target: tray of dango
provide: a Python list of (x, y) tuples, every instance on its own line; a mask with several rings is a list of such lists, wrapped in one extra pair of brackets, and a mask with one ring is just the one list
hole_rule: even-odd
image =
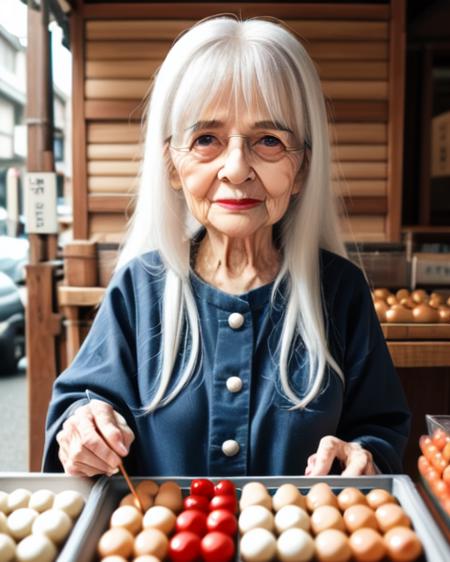
[(70, 559), (92, 524), (89, 514), (93, 511), (85, 508), (94, 485), (99, 495), (104, 484), (87, 478), (72, 477), (62, 474), (24, 473), (0, 473), (0, 562), (50, 562)]
[(304, 477), (180, 478), (133, 478), (142, 510), (131, 495), (123, 478), (116, 476), (99, 480), (101, 493), (91, 495), (93, 524), (81, 543), (63, 559), (68, 562), (79, 560), (86, 562), (308, 562), (386, 562), (391, 561), (446, 562), (450, 560), (449, 547), (408, 477), (401, 475), (355, 478), (333, 477), (308, 478)]

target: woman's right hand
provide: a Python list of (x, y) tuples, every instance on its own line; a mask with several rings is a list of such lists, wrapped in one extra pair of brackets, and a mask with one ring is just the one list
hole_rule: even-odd
[(111, 405), (99, 400), (92, 400), (89, 404), (79, 407), (64, 423), (61, 430), (56, 437), (59, 447), (59, 458), (67, 474), (75, 476), (93, 476), (97, 474), (103, 474), (112, 475), (118, 471), (118, 467), (124, 457), (128, 454), (130, 446), (135, 437), (125, 420), (120, 414), (114, 411)]

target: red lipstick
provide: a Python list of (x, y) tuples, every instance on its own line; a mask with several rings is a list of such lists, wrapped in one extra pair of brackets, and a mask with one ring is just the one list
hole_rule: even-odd
[(232, 210), (244, 210), (249, 209), (258, 205), (263, 202), (260, 200), (248, 198), (242, 199), (220, 199), (213, 202), (218, 204), (222, 207)]

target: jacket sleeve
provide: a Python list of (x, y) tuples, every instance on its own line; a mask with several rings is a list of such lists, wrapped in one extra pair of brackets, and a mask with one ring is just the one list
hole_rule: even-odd
[(368, 285), (361, 271), (355, 267), (351, 275), (345, 278), (346, 289), (338, 292), (347, 296), (337, 305), (345, 308), (345, 314), (341, 311), (341, 317), (345, 318), (341, 325), (341, 346), (343, 370), (345, 382), (343, 411), (336, 436), (346, 441), (358, 442), (373, 455), (374, 461), (382, 473), (402, 473), (402, 459), (410, 430), (410, 414), (401, 383), (396, 372), (376, 314)]
[(133, 430), (133, 418), (127, 408), (127, 403), (135, 392), (136, 356), (135, 348), (136, 312), (132, 277), (129, 268), (125, 267), (114, 276), (106, 292), (89, 332), (73, 362), (55, 381), (47, 415), (43, 465), (43, 470), (49, 472), (64, 471), (58, 457), (58, 446), (56, 436), (66, 419), (79, 407), (87, 403), (94, 398), (110, 403), (114, 409), (123, 415)]

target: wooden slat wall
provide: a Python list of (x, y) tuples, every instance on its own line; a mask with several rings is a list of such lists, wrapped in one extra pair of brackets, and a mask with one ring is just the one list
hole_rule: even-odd
[[(226, 10), (240, 12), (243, 16), (270, 15), (282, 18), (305, 40), (305, 45), (316, 63), (329, 104), (333, 150), (333, 179), (336, 192), (344, 198), (349, 218), (343, 220), (343, 229), (349, 239), (373, 241), (397, 240), (400, 232), (401, 170), (402, 148), (393, 130), (403, 123), (393, 111), (395, 96), (402, 96), (403, 79), (393, 78), (391, 58), (398, 55), (397, 34), (403, 32), (404, 0), (392, 0), (390, 4), (263, 4), (229, 3)], [(160, 64), (175, 37), (202, 17), (223, 11), (223, 5), (192, 3), (150, 3), (146, 4), (98, 4), (81, 7), (83, 46), (82, 66), (73, 71), (77, 82), (74, 87), (84, 100), (82, 111), (74, 115), (74, 122), (81, 118), (85, 147), (77, 152), (79, 158), (86, 158), (82, 167), (74, 160), (74, 171), (86, 170), (77, 186), (81, 191), (75, 199), (75, 238), (87, 238), (97, 235), (119, 239), (124, 230), (133, 192), (136, 188), (140, 154), (139, 144), (143, 99), (150, 85), (150, 77)], [(401, 70), (401, 61), (396, 60), (396, 68)]]

